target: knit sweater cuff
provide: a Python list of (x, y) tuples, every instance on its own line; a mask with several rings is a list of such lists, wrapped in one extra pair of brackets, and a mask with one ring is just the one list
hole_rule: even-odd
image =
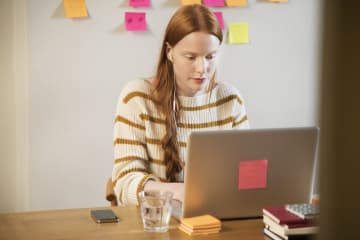
[(160, 179), (156, 176), (153, 174), (148, 174), (146, 175), (142, 178), (141, 179), (138, 184), (137, 187), (136, 194), (137, 206), (139, 203), (139, 194), (142, 190), (143, 192), (144, 187), (148, 180), (149, 182), (149, 180), (156, 181), (160, 181)]

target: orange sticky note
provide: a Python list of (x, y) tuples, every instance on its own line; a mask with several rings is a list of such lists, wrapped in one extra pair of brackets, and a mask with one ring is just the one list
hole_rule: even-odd
[(64, 4), (65, 14), (66, 18), (74, 18), (87, 17), (88, 15), (87, 9), (86, 5), (85, 0), (64, 0)]
[(239, 165), (238, 189), (241, 190), (255, 189), (266, 188), (267, 184), (267, 176), (268, 160), (252, 160), (248, 161), (241, 161)]
[(201, 4), (202, 2), (202, 0), (182, 0), (182, 5), (186, 5), (197, 4)]
[(239, 6), (243, 7), (247, 6), (247, 0), (226, 0), (226, 2), (227, 6), (232, 7)]
[(181, 221), (182, 224), (187, 227), (191, 229), (197, 229), (213, 227), (221, 227), (221, 221), (213, 216), (208, 214), (204, 215), (198, 216), (195, 217), (185, 218), (184, 217)]

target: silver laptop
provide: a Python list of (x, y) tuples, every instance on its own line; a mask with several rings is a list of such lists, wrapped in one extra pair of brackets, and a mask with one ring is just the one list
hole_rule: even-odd
[(262, 208), (266, 206), (275, 206), (293, 203), (302, 203), (309, 202), (313, 188), (316, 151), (318, 143), (319, 128), (315, 127), (304, 127), (300, 128), (264, 129), (238, 130), (223, 130), (194, 132), (189, 135), (187, 159), (185, 169), (185, 191), (183, 204), (174, 204), (173, 214), (177, 219), (205, 214), (210, 214), (221, 219), (245, 218), (258, 217), (262, 216)]

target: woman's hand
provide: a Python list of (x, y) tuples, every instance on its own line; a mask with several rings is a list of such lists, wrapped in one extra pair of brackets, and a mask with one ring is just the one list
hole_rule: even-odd
[(155, 190), (162, 191), (169, 191), (173, 193), (173, 199), (176, 199), (182, 202), (184, 198), (184, 183), (180, 183), (176, 182), (170, 183), (159, 182), (150, 180), (144, 186), (144, 190), (147, 191)]

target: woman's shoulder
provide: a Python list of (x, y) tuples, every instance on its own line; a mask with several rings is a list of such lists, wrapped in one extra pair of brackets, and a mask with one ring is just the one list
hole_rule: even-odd
[(120, 98), (125, 98), (130, 95), (149, 95), (151, 91), (151, 83), (146, 79), (135, 79), (137, 80), (133, 80), (126, 83), (125, 84), (122, 89), (120, 94)]
[(151, 83), (146, 79), (137, 79), (128, 82), (123, 86), (122, 93), (128, 94), (129, 93), (134, 92), (138, 92), (149, 93), (151, 89)]
[(147, 79), (137, 79), (128, 82), (124, 85), (119, 95), (118, 101), (120, 102), (127, 103), (131, 100), (135, 100), (137, 102), (142, 102), (146, 99), (150, 99), (151, 89), (151, 84), (149, 80)]
[(232, 84), (228, 82), (217, 82), (216, 88), (215, 89), (217, 93), (217, 95), (224, 97), (232, 95), (236, 95), (240, 96), (240, 93), (238, 89)]

